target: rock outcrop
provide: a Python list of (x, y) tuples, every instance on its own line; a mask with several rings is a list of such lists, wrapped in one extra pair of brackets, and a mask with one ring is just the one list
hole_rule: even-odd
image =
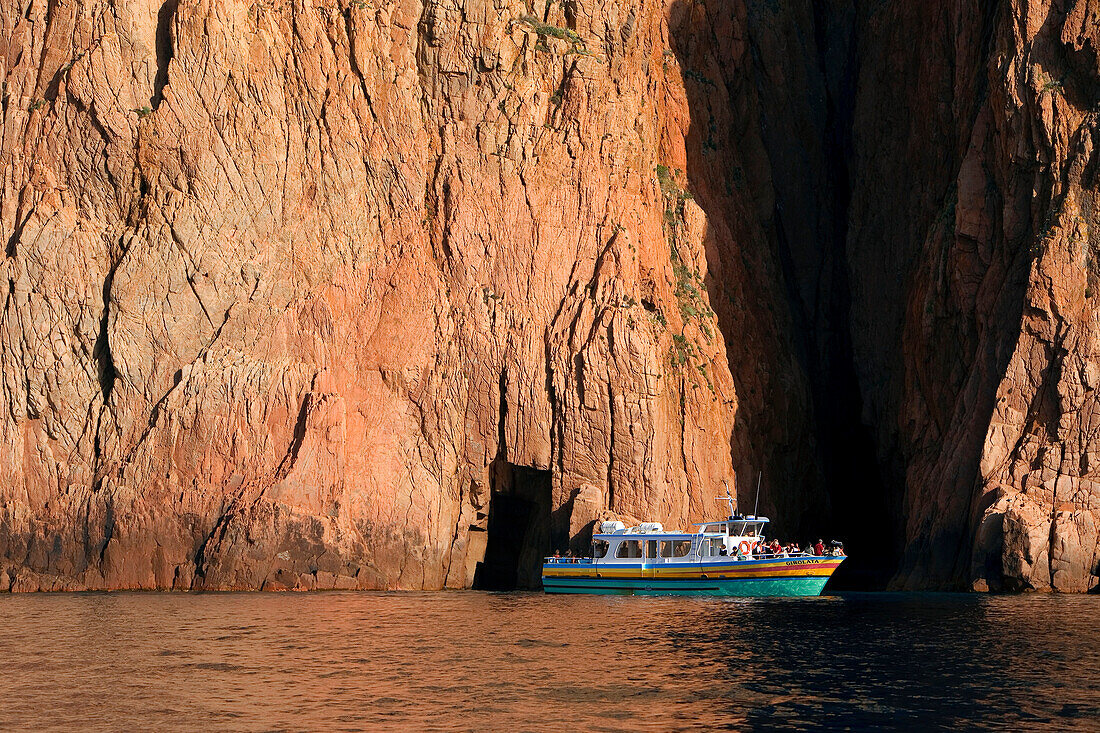
[(893, 581), (896, 587), (1087, 590), (1096, 586), (1100, 517), (1096, 389), (1100, 380), (1100, 221), (1096, 167), (1100, 3), (733, 2), (713, 7), (688, 0), (566, 0), (532, 8), (523, 2), (354, 0), (102, 2), (0, 1), (2, 108), (0, 210), (8, 291), (0, 322), (0, 588), (324, 589), (531, 585), (540, 552), (585, 541), (592, 521), (614, 514), (681, 524), (711, 515), (726, 481), (748, 501), (763, 470), (763, 510), (777, 514), (784, 533), (839, 530), (857, 556), (851, 582)]

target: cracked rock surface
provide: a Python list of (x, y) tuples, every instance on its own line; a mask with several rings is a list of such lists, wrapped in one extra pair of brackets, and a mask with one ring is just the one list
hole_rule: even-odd
[(736, 398), (719, 329), (706, 292), (708, 219), (672, 179), (657, 180), (664, 139), (678, 137), (680, 81), (660, 72), (666, 26), (659, 6), (616, 2), (568, 20), (560, 7), (543, 23), (517, 3), (261, 2), (31, 2), (0, 5), (4, 88), (2, 213), (8, 289), (1, 327), (4, 411), (0, 426), (0, 585), (17, 590), (73, 588), (431, 588), (468, 586), (483, 551), (492, 461), (551, 472), (556, 535), (568, 540), (573, 497), (590, 485), (611, 510), (683, 523), (701, 514), (717, 484), (734, 479), (729, 448)]
[(712, 516), (725, 481), (748, 503), (764, 470), (763, 509), (794, 534), (850, 517), (885, 534), (888, 571), (895, 587), (1086, 591), (1096, 587), (1100, 523), (1100, 194), (1097, 187), (1100, 1), (819, 3), (566, 0), (535, 7), (509, 0), (0, 1), (0, 228), (7, 293), (0, 320), (0, 589), (278, 589), (470, 587), (486, 555), (492, 502), (522, 483), (547, 481), (545, 544), (584, 546), (593, 519), (616, 516), (682, 525)]

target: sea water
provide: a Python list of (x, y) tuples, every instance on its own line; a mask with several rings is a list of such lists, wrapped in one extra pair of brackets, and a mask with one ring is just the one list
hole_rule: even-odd
[(441, 592), (437, 593), (208, 594), (109, 593), (0, 596), (0, 730), (264, 731), (291, 730), (587, 731), (725, 729), (997, 729), (1100, 730), (1100, 597), (1046, 595), (854, 594), (798, 599), (727, 599), (561, 596), (526, 593)]

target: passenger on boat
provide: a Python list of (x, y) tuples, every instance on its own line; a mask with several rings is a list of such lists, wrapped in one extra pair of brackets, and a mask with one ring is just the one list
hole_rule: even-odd
[(822, 540), (818, 539), (813, 548), (813, 554), (816, 556), (824, 556), (824, 545)]
[(560, 550), (555, 550), (554, 554), (554, 558), (559, 559), (562, 557)]

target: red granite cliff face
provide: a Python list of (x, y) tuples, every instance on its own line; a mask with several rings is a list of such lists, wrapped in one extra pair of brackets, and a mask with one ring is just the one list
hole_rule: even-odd
[(727, 480), (747, 500), (764, 469), (764, 508), (782, 518), (785, 533), (840, 529), (872, 575), (905, 587), (1088, 589), (1095, 586), (1100, 500), (1094, 481), (1100, 254), (1094, 173), (1100, 4), (825, 3), (561, 2), (538, 7), (478, 0), (72, 3), (0, 0), (2, 106), (0, 212), (8, 290), (0, 322), (0, 588), (423, 588), (534, 585), (539, 553), (584, 540), (592, 519), (611, 513), (680, 525), (715, 513), (712, 498)]
[[(683, 190), (683, 88), (675, 68), (664, 69), (667, 27), (661, 7), (628, 1), (579, 12), (571, 5), (535, 18), (523, 4), (339, 2), (250, 3), (170, 1), (166, 3), (4, 3), (3, 212), (8, 290), (3, 316), (4, 416), (0, 423), (0, 543), (6, 587), (39, 588), (461, 587), (469, 585), (484, 558), (493, 495), (510, 495), (517, 520), (536, 525), (526, 545), (562, 544), (605, 509), (681, 523), (702, 515), (714, 490), (733, 477), (729, 444), (738, 399), (706, 288), (714, 243), (706, 213)], [(765, 341), (780, 330), (762, 321), (743, 333)], [(753, 279), (737, 261), (723, 271), (742, 283)]]

